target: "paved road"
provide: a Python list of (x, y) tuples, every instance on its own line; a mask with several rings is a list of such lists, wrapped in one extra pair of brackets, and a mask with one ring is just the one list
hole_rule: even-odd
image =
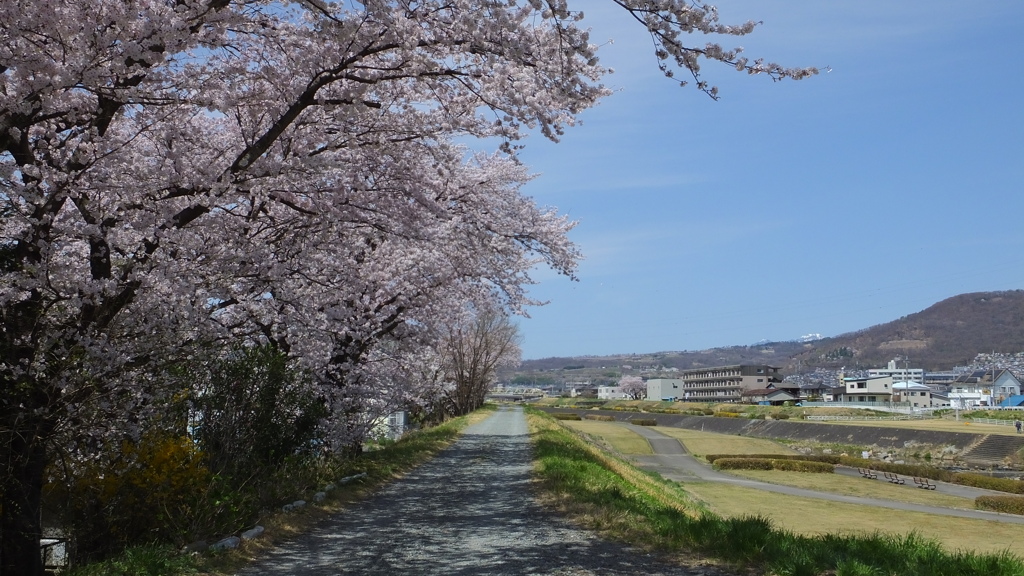
[(312, 532), (283, 545), (239, 574), (246, 576), (319, 576), (349, 574), (382, 575), (516, 575), (607, 576), (644, 575), (718, 576), (728, 574), (713, 567), (683, 567), (662, 563), (646, 553), (604, 540), (574, 526), (535, 503), (529, 486), (532, 457), (524, 415), (519, 407), (503, 407), (485, 421), (468, 429), (456, 443), (426, 464), (381, 490), (373, 497), (330, 519)]
[[(649, 427), (622, 424), (648, 440), (655, 454), (650, 456), (633, 456), (637, 463), (643, 467), (657, 472), (667, 479), (682, 481), (698, 479), (707, 481), (724, 482), (777, 493), (864, 505), (871, 505), (890, 509), (923, 512), (933, 514), (1020, 524), (1024, 524), (1024, 516), (1011, 515), (977, 510), (961, 510), (885, 500), (848, 496), (766, 483), (747, 479), (719, 472), (688, 454), (678, 440)], [(970, 498), (983, 494), (1003, 494), (996, 492), (935, 481), (937, 491)], [(856, 470), (837, 467), (837, 472), (860, 477)], [(906, 489), (919, 490), (915, 485), (909, 484)], [(878, 481), (885, 481), (880, 474)]]

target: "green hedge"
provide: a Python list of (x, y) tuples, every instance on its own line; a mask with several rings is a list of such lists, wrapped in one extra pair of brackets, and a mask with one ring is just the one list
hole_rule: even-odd
[(997, 478), (979, 474), (965, 473), (955, 473), (950, 481), (956, 484), (992, 490), (1014, 494), (1024, 494), (1024, 482), (1017, 480), (1006, 478)]
[(834, 466), (830, 463), (799, 460), (764, 458), (730, 457), (732, 458), (720, 458), (715, 461), (714, 465), (716, 469), (729, 470), (769, 470), (792, 471), (810, 473), (834, 473)]
[(635, 418), (630, 420), (631, 424), (639, 426), (657, 426), (657, 421), (654, 419)]
[(1018, 515), (1024, 515), (1024, 497), (1014, 496), (980, 496), (975, 499), (975, 507), (980, 510), (985, 510)]
[(588, 414), (584, 416), (584, 419), (590, 420), (601, 421), (615, 421), (614, 417), (610, 415), (594, 414)]
[(676, 407), (667, 406), (669, 407), (649, 406), (637, 411), (649, 413), (668, 414), (683, 414), (688, 412), (684, 410)]
[(552, 413), (553, 417), (558, 420), (568, 420), (577, 421), (582, 420), (581, 416), (575, 413)]

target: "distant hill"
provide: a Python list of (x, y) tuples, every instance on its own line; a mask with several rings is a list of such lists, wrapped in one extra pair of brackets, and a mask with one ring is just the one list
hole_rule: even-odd
[(946, 299), (920, 312), (855, 332), (809, 342), (780, 342), (692, 351), (545, 359), (524, 361), (518, 372), (559, 371), (564, 379), (572, 379), (575, 371), (581, 378), (613, 380), (615, 372), (623, 366), (639, 371), (659, 366), (683, 369), (746, 363), (767, 364), (782, 367), (785, 374), (808, 372), (816, 368), (846, 368), (851, 370), (885, 366), (888, 361), (898, 356), (906, 359), (910, 366), (933, 371), (969, 364), (979, 352), (1024, 352), (1024, 290), (964, 294)]
[(851, 333), (816, 341), (813, 348), (793, 356), (786, 366), (796, 370), (809, 367), (837, 367), (858, 368), (881, 367), (897, 355), (906, 358), (911, 366), (932, 370), (946, 370), (958, 365), (966, 365), (981, 352), (1024, 352), (1024, 290), (963, 294), (942, 301), (922, 311), (891, 322)]

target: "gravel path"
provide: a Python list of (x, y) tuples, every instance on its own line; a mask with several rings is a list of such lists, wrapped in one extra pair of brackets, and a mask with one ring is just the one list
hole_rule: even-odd
[(644, 575), (720, 576), (727, 573), (713, 567), (682, 567), (663, 563), (641, 551), (597, 538), (592, 533), (576, 528), (534, 502), (530, 488), (531, 450), (524, 416), (520, 407), (503, 407), (491, 417), (467, 430), (460, 439), (436, 458), (376, 494), (320, 525), (315, 531), (283, 545), (240, 574), (245, 576), (268, 575), (320, 576), (345, 574), (476, 575)]

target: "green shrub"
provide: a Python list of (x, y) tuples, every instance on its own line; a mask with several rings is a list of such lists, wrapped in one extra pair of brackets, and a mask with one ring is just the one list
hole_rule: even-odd
[(201, 416), (197, 422), (190, 423), (194, 431), (194, 438), (211, 472), (238, 480), (238, 484), (247, 484), (250, 478), (264, 476), (294, 455), (314, 455), (323, 445), (321, 423), (328, 415), (328, 409), (323, 399), (310, 391), (310, 377), (290, 364), (286, 354), (269, 346), (237, 347), (224, 356), (180, 368), (179, 379), (188, 396), (190, 413)]
[(1017, 480), (1005, 478), (997, 478), (979, 474), (965, 473), (957, 473), (952, 476), (951, 482), (955, 484), (980, 488), (1015, 494), (1024, 494), (1024, 482)]
[(726, 457), (717, 459), (714, 463), (715, 469), (728, 470), (773, 470), (772, 460), (760, 458)]
[(105, 561), (71, 569), (70, 572), (60, 572), (69, 576), (176, 576), (180, 574), (193, 573), (195, 568), (194, 559), (190, 556), (182, 554), (172, 546), (147, 545), (138, 547), (128, 548), (118, 555)]
[(615, 421), (614, 417), (610, 415), (594, 414), (588, 414), (583, 417), (587, 420), (602, 421)]
[(741, 415), (736, 412), (726, 412), (715, 412), (712, 414), (716, 417), (737, 418)]
[(783, 455), (772, 454), (722, 455), (711, 454), (704, 457), (710, 463), (714, 463), (716, 460), (724, 458), (751, 458), (760, 459), (783, 460), (818, 462), (832, 465), (839, 464), (840, 457), (835, 455), (805, 455), (801, 454)]
[(639, 426), (657, 426), (657, 422), (655, 419), (635, 418), (630, 420), (631, 424)]
[(773, 466), (776, 470), (802, 472), (807, 473), (834, 473), (836, 467), (831, 463), (801, 460), (772, 459)]
[(986, 495), (975, 498), (975, 507), (980, 510), (985, 510), (1018, 515), (1024, 515), (1024, 497), (1014, 496), (994, 496)]
[(834, 473), (834, 466), (830, 463), (798, 460), (767, 458), (728, 457), (726, 458), (718, 458), (714, 463), (715, 469), (730, 470), (771, 470), (790, 471), (810, 473)]
[(577, 421), (582, 420), (581, 415), (574, 413), (553, 413), (552, 415), (556, 420)]
[(778, 420), (788, 420), (790, 417), (790, 415), (785, 413), (779, 413), (773, 415), (773, 419)]

